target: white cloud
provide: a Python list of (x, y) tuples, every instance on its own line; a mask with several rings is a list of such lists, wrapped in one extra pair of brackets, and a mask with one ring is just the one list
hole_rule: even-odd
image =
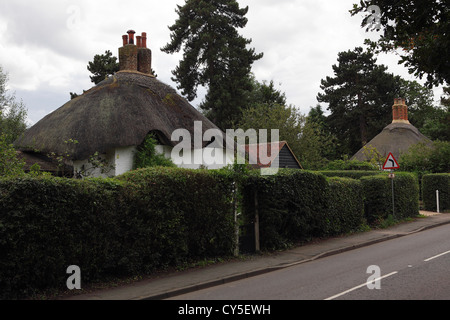
[[(141, 0), (137, 1), (101, 0), (94, 1), (82, 0), (1, 0), (0, 5), (0, 63), (10, 76), (9, 84), (18, 97), (23, 99), (28, 108), (31, 121), (36, 122), (46, 114), (54, 110), (69, 99), (69, 92), (81, 92), (92, 87), (86, 65), (96, 55), (110, 49), (117, 57), (117, 51), (122, 42), (121, 36), (129, 29), (148, 33), (148, 44), (153, 53), (153, 66), (160, 80), (175, 87), (171, 72), (177, 65), (182, 53), (169, 55), (159, 51), (170, 39), (169, 26), (177, 20), (176, 5), (182, 5), (185, 0)], [(317, 104), (316, 96), (319, 91), (320, 80), (332, 74), (331, 66), (336, 63), (338, 52), (352, 49), (363, 44), (363, 39), (376, 34), (367, 34), (360, 26), (361, 17), (351, 17), (349, 11), (356, 0), (238, 0), (241, 7), (249, 6), (247, 27), (239, 32), (254, 41), (249, 45), (265, 56), (254, 64), (253, 71), (258, 81), (273, 80), (287, 96), (288, 102), (297, 106), (305, 113)], [(396, 57), (380, 57), (379, 62), (388, 65), (391, 71), (408, 79), (412, 78), (402, 66), (398, 66)], [(204, 97), (204, 88), (192, 105), (197, 105)]]

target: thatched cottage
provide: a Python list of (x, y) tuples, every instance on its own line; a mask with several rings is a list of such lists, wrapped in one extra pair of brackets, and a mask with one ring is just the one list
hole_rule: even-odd
[[(156, 135), (159, 145), (159, 151), (169, 156), (172, 150), (180, 141), (172, 141), (172, 133), (178, 129), (186, 130), (192, 138), (192, 148), (209, 148), (212, 141), (203, 141), (194, 145), (194, 134), (202, 136), (208, 129), (219, 129), (191, 105), (172, 88), (155, 78), (151, 73), (152, 57), (151, 50), (147, 48), (147, 37), (145, 33), (140, 36), (134, 37), (135, 32), (131, 30), (122, 37), (123, 45), (119, 50), (120, 71), (106, 79), (80, 96), (68, 102), (58, 109), (46, 116), (27, 131), (24, 136), (16, 141), (15, 145), (25, 157), (36, 153), (46, 155), (53, 153), (64, 156), (76, 173), (89, 165), (89, 157), (97, 153), (113, 167), (106, 175), (111, 176), (118, 175), (133, 169), (133, 161), (135, 152), (149, 134)], [(219, 167), (232, 162), (220, 143), (216, 151), (224, 154), (225, 162), (214, 167)], [(179, 166), (193, 168), (200, 167), (199, 163), (184, 164), (180, 162)], [(94, 171), (91, 175), (96, 176), (103, 175), (98, 171)]]
[[(399, 159), (402, 154), (408, 151), (409, 148), (413, 145), (421, 142), (432, 143), (430, 139), (425, 136), (415, 127), (408, 121), (408, 108), (404, 99), (394, 99), (394, 104), (392, 108), (393, 118), (392, 123), (387, 126), (376, 136), (372, 140), (365, 145), (368, 147), (374, 147), (382, 156), (387, 157), (391, 152), (396, 159)], [(363, 161), (367, 160), (364, 152), (364, 148), (363, 146), (351, 159)]]

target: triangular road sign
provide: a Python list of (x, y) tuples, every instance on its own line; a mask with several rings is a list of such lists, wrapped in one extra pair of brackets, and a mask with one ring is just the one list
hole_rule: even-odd
[(388, 157), (387, 157), (385, 162), (383, 166), (383, 169), (387, 170), (388, 169), (399, 169), (400, 167), (393, 155), (392, 153), (389, 153)]

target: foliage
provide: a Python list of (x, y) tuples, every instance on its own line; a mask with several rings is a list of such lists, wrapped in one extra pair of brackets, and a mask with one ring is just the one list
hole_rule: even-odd
[(298, 158), (304, 169), (315, 170), (322, 168), (328, 161), (327, 157), (332, 157), (334, 152), (331, 150), (334, 150), (336, 141), (333, 136), (324, 130), (323, 126), (313, 121), (307, 116), (305, 122), (300, 132)]
[(27, 111), (22, 101), (18, 102), (14, 96), (9, 94), (6, 88), (8, 79), (8, 75), (3, 70), (0, 65), (0, 135), (3, 135), (7, 143), (13, 143), (19, 136), (25, 132), (26, 128), (26, 122)]
[(360, 179), (361, 177), (379, 175), (380, 173), (379, 171), (375, 171), (372, 169), (367, 170), (361, 169), (356, 169), (332, 170), (326, 170), (316, 171), (319, 173), (327, 177), (338, 177), (356, 179)]
[[(420, 78), (426, 75), (427, 85), (431, 86), (450, 82), (450, 71), (448, 58), (450, 55), (449, 15), (448, 2), (440, 0), (430, 0), (424, 1), (402, 0), (395, 1), (387, 0), (361, 0), (359, 5), (355, 3), (350, 14), (355, 15), (364, 11), (371, 5), (376, 5), (381, 9), (379, 22), (382, 28), (382, 32), (377, 42), (366, 40), (376, 52), (396, 52), (399, 56), (399, 63), (405, 65), (410, 73)], [(367, 15), (362, 22), (362, 27), (371, 28), (366, 24), (372, 15)]]
[(93, 61), (88, 63), (87, 69), (94, 75), (90, 76), (91, 82), (97, 84), (104, 80), (108, 75), (112, 75), (119, 70), (119, 64), (117, 61), (117, 57), (113, 56), (111, 51), (107, 50), (105, 54), (99, 55), (100, 54), (95, 55)]
[(364, 210), (366, 218), (369, 224), (376, 225), (387, 218), (390, 213), (396, 220), (417, 216), (419, 212), (419, 187), (417, 178), (413, 173), (399, 172), (395, 174), (394, 183), (394, 207), (395, 213), (393, 214), (392, 197), (392, 181), (386, 174), (382, 174), (374, 176), (365, 176), (360, 178), (364, 194)]
[(24, 161), (18, 159), (16, 151), (12, 144), (9, 143), (7, 138), (5, 134), (1, 134), (0, 137), (0, 177), (10, 177), (21, 176), (25, 174), (24, 169), (24, 165), (25, 165)]
[(420, 173), (446, 173), (450, 172), (450, 141), (441, 141), (437, 140), (431, 145), (422, 142), (414, 145), (409, 148), (407, 153), (402, 154), (399, 160), (399, 164), (402, 170)]
[(336, 160), (328, 162), (327, 165), (322, 168), (322, 170), (377, 170), (378, 168), (367, 162), (363, 161), (354, 160), (350, 160), (346, 159), (347, 160)]
[(280, 169), (278, 175), (268, 176), (253, 175), (247, 179), (244, 187), (243, 212), (244, 217), (247, 222), (254, 221), (255, 208), (257, 208), (259, 219), (261, 250), (271, 250), (284, 248), (296, 242), (308, 240), (320, 234), (323, 227), (323, 216), (326, 205), (326, 193), (327, 183), (325, 177), (311, 172), (291, 169)]
[(34, 293), (34, 291), (50, 288), (64, 288), (67, 279), (66, 268), (70, 265), (80, 265), (84, 284), (97, 279), (102, 275), (115, 271), (115, 265), (123, 252), (128, 250), (116, 239), (124, 216), (119, 220), (122, 210), (118, 209), (120, 184), (111, 180), (79, 180), (48, 177), (29, 177), (0, 179), (0, 250), (2, 254), (0, 261), (0, 295), (1, 299), (22, 298)]
[(427, 174), (422, 177), (422, 197), (424, 205), (425, 210), (433, 211), (437, 211), (436, 194), (436, 190), (440, 191), (439, 192), (439, 211), (442, 212), (450, 210), (450, 173), (441, 173), (437, 174)]
[(254, 88), (251, 94), (250, 105), (237, 124), (238, 127), (244, 130), (253, 129), (268, 129), (268, 140), (271, 141), (270, 129), (274, 129), (279, 130), (279, 140), (287, 142), (294, 154), (301, 163), (303, 168), (310, 169), (316, 169), (321, 167), (326, 161), (325, 157), (333, 146), (334, 141), (322, 128), (320, 124), (305, 116), (293, 105), (287, 105), (285, 94), (275, 88), (272, 80), (269, 84), (265, 82), (260, 83), (254, 79)]
[(230, 255), (234, 248), (234, 227), (232, 195), (227, 185), (223, 185), (221, 176), (211, 174), (206, 170), (189, 170), (185, 169), (156, 167), (135, 170), (118, 177), (119, 180), (128, 182), (128, 187), (125, 194), (128, 211), (126, 225), (132, 225), (136, 232), (128, 235), (129, 239), (124, 239), (130, 246), (123, 267), (130, 268), (137, 266), (143, 271), (148, 272), (157, 267), (162, 267), (188, 261), (190, 259)]
[(202, 86), (207, 87), (207, 94), (200, 107), (205, 113), (217, 126), (223, 130), (230, 128), (239, 119), (243, 111), (240, 106), (246, 106), (246, 100), (252, 87), (250, 71), (253, 62), (262, 58), (262, 54), (256, 54), (254, 49), (247, 49), (246, 46), (252, 42), (239, 35), (237, 28), (244, 28), (248, 22), (246, 16), (249, 7), (241, 8), (236, 0), (225, 0), (207, 1), (187, 0), (183, 6), (177, 6), (178, 19), (169, 29), (171, 33), (171, 41), (160, 50), (172, 54), (184, 50), (183, 58), (173, 72), (173, 80), (178, 83), (178, 87), (190, 102), (197, 97), (197, 87)]
[(135, 169), (158, 166), (171, 167), (175, 167), (175, 165), (170, 159), (165, 157), (163, 154), (157, 153), (156, 146), (158, 142), (155, 135), (149, 134), (145, 139), (141, 146), (138, 147), (138, 151), (135, 155), (134, 164)]
[(359, 180), (344, 178), (333, 177), (331, 178), (327, 178), (328, 185), (327, 194), (327, 206), (325, 219), (326, 225), (324, 233), (328, 235), (340, 235), (358, 230), (364, 223), (364, 206), (362, 186), (361, 182)]
[[(272, 141), (273, 139), (270, 133), (272, 129), (279, 130), (279, 141), (287, 141), (294, 154), (299, 155), (301, 151), (301, 148), (299, 142), (299, 134), (301, 131), (304, 124), (305, 118), (295, 107), (278, 104), (273, 104), (269, 105), (265, 104), (259, 104), (249, 108), (241, 118), (238, 127), (244, 130), (253, 129), (257, 130), (266, 129), (268, 133), (267, 140)], [(266, 141), (257, 141), (261, 143)]]
[(377, 148), (371, 145), (365, 145), (363, 148), (363, 152), (365, 159), (367, 159), (371, 166), (376, 169), (382, 169), (385, 161), (385, 157), (377, 150)]
[(0, 251), (2, 255), (0, 262), (0, 295), (2, 299), (23, 298), (39, 290), (54, 288), (64, 289), (67, 277), (65, 270), (70, 265), (78, 265), (82, 271), (82, 281), (86, 284), (116, 276), (126, 276), (147, 274), (171, 266), (183, 265), (192, 261), (231, 255), (234, 247), (233, 195), (226, 176), (204, 170), (189, 170), (162, 167), (136, 170), (114, 179), (88, 179), (80, 180), (43, 176), (0, 179)]
[(422, 130), (427, 119), (434, 117), (436, 112), (438, 112), (439, 108), (434, 106), (434, 95), (433, 90), (425, 86), (423, 86), (416, 81), (409, 81), (404, 79), (400, 79), (400, 83), (399, 96), (404, 98), (408, 107), (408, 120), (417, 128), (422, 132)]
[[(314, 128), (315, 144), (321, 159), (317, 163), (322, 163), (339, 158), (341, 146), (340, 142), (337, 138), (331, 131), (327, 121), (327, 116), (325, 116), (320, 104), (317, 104), (316, 107), (311, 107), (306, 120), (306, 124), (310, 125)], [(316, 169), (321, 168), (318, 165)]]
[(383, 65), (377, 65), (373, 53), (365, 52), (362, 47), (357, 47), (352, 51), (338, 52), (338, 64), (332, 66), (334, 73), (334, 77), (327, 77), (321, 81), (321, 88), (324, 92), (317, 95), (318, 102), (325, 102), (329, 104), (328, 109), (331, 113), (326, 120), (331, 131), (342, 144), (342, 154), (354, 154), (385, 127), (390, 121), (392, 103), (399, 90), (399, 77), (387, 72), (387, 67)]

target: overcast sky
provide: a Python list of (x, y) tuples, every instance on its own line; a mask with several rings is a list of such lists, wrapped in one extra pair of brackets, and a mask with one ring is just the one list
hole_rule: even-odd
[[(70, 100), (69, 92), (81, 93), (94, 85), (90, 81), (87, 63), (93, 60), (94, 55), (103, 53), (108, 50), (118, 57), (118, 49), (122, 44), (122, 35), (132, 28), (138, 33), (147, 32), (149, 48), (153, 51), (153, 68), (158, 75), (158, 79), (174, 87), (171, 72), (177, 65), (182, 54), (170, 55), (159, 50), (170, 40), (169, 26), (177, 20), (176, 5), (183, 5), (185, 0), (131, 0), (127, 1), (109, 0), (0, 0), (0, 64), (9, 75), (9, 90), (26, 104), (30, 124), (35, 123)], [(365, 38), (378, 39), (377, 32), (366, 33), (360, 26), (362, 16), (351, 17), (349, 11), (357, 0), (237, 0), (241, 7), (249, 6), (248, 25), (239, 31), (244, 37), (253, 39), (250, 47), (264, 53), (264, 57), (253, 64), (253, 72), (258, 81), (273, 80), (278, 89), (286, 93), (288, 103), (294, 105), (304, 113), (317, 104), (316, 96), (320, 89), (320, 81), (327, 76), (333, 76), (332, 65), (336, 64), (338, 52), (350, 50), (362, 45)], [(378, 58), (378, 63), (388, 66), (390, 72), (410, 80), (415, 80), (404, 67), (397, 64), (397, 57), (393, 55), (383, 55)], [(199, 98), (191, 103), (197, 107), (204, 93), (200, 92)], [(435, 90), (435, 99), (439, 98), (441, 88)]]

